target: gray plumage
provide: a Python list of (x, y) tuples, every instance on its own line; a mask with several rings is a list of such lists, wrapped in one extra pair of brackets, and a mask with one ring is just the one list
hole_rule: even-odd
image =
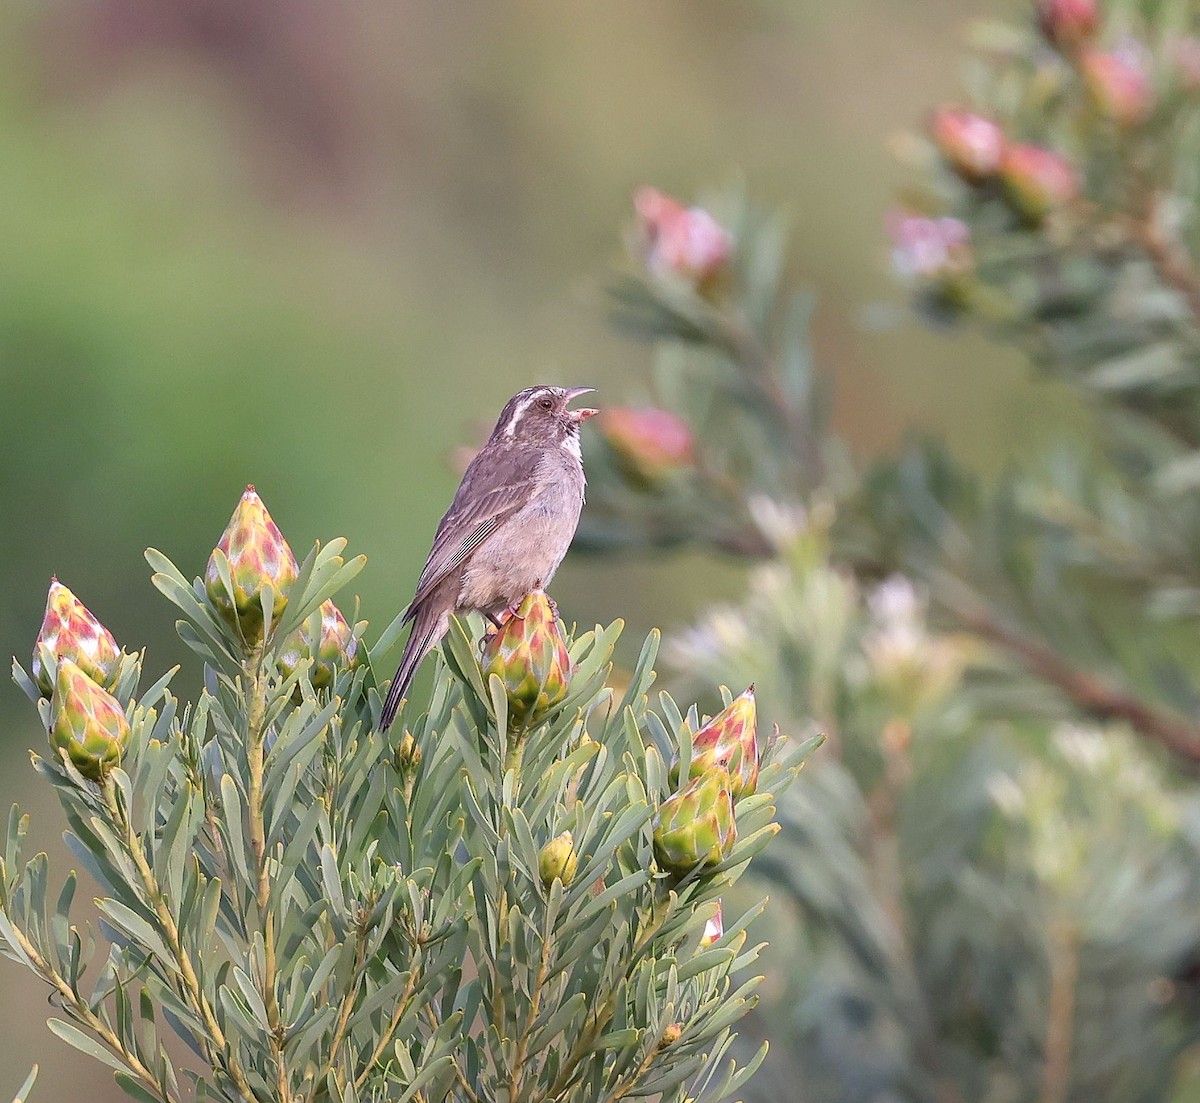
[(570, 401), (591, 389), (538, 386), (520, 392), (507, 402), (487, 442), (467, 468), (453, 500), (438, 527), (431, 550), (404, 618), (414, 623), (383, 708), (379, 730), (387, 731), (423, 658), (447, 632), (451, 613), (477, 610), (493, 616), (519, 602), (531, 590), (549, 585), (574, 536), (583, 502), (585, 482), (579, 447), (579, 426), (595, 409), (569, 410)]

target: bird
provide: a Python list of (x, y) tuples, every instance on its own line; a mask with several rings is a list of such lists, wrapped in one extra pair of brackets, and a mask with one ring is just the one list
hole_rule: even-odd
[(438, 525), (431, 550), (403, 619), (413, 625), (383, 707), (379, 730), (387, 732), (421, 662), (447, 632), (451, 614), (479, 610), (496, 624), (498, 614), (516, 606), (529, 591), (548, 586), (573, 539), (583, 504), (586, 486), (579, 435), (582, 423), (599, 412), (592, 408), (569, 409), (571, 402), (594, 388), (538, 385), (521, 391), (506, 403), (486, 443), (467, 466), (451, 504)]

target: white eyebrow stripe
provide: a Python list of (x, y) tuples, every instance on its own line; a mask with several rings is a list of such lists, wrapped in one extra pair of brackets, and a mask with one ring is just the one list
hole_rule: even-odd
[(532, 403), (537, 398), (537, 392), (529, 395), (524, 399), (515, 407), (507, 425), (504, 431), (505, 435), (510, 437), (515, 434), (516, 425)]

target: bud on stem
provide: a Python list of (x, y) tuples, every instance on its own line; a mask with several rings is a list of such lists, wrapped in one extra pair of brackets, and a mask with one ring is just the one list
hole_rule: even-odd
[(567, 695), (572, 669), (570, 656), (553, 607), (545, 591), (535, 590), (524, 598), (516, 611), (505, 620), (500, 628), (490, 628), (484, 644), (481, 666), (485, 682), (493, 673), (501, 679), (507, 695), (510, 723), (516, 727), (526, 727), (537, 723)]
[[(288, 592), (298, 576), (298, 565), (290, 548), (252, 485), (248, 486), (210, 558), (205, 574), (205, 588), (209, 598), (225, 621), (239, 628), (247, 645), (254, 645), (261, 641), (264, 626), (262, 605), (264, 593), (269, 585), (272, 593), (272, 620), (276, 623), (286, 607)], [(219, 557), (227, 560), (233, 593), (229, 592), (221, 576)]]
[(110, 687), (116, 678), (121, 652), (112, 634), (57, 578), (52, 578), (43, 622), (35, 643), (32, 661), (32, 675), (38, 686), (48, 698), (54, 691), (55, 675), (53, 670), (47, 669), (42, 659), (42, 649), (46, 647), (58, 660), (69, 659), (89, 678), (99, 685)]
[(692, 780), (680, 791), (662, 803), (653, 838), (656, 859), (663, 868), (678, 875), (684, 875), (699, 866), (714, 867), (728, 854), (737, 838), (729, 775), (722, 769), (713, 769), (702, 776)]
[(578, 856), (573, 845), (573, 838), (570, 831), (564, 831), (544, 846), (539, 855), (539, 875), (544, 887), (549, 888), (555, 879), (560, 880), (565, 887), (571, 883), (577, 870)]
[(90, 679), (84, 671), (69, 658), (63, 657), (58, 664), (53, 700), (52, 723), (49, 734), (52, 747), (66, 752), (72, 763), (85, 776), (100, 783), (112, 767), (119, 763), (130, 738), (130, 727), (120, 703), (109, 693)]

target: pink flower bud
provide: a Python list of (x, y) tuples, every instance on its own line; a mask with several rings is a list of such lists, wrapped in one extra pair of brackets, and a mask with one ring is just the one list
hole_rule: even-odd
[(1139, 47), (1132, 47), (1111, 52), (1088, 51), (1082, 61), (1083, 74), (1090, 94), (1100, 112), (1123, 128), (1130, 129), (1146, 121), (1153, 108), (1153, 92), (1149, 75)]
[(723, 921), (721, 900), (717, 900), (715, 913), (706, 921), (699, 945), (700, 950), (706, 949), (715, 944), (723, 935)]
[[(693, 748), (688, 777), (696, 778), (715, 770), (728, 774), (729, 789), (735, 800), (754, 794), (757, 785), (760, 757), (757, 741), (757, 718), (754, 686), (752, 685), (723, 710), (700, 727), (693, 737)], [(677, 764), (671, 778), (677, 783)]]
[(639, 220), (645, 263), (655, 278), (680, 279), (702, 292), (710, 289), (727, 264), (733, 249), (732, 237), (708, 212), (699, 207), (684, 207), (681, 203), (652, 187), (641, 187), (635, 194), (634, 203)]
[(1047, 40), (1058, 47), (1068, 49), (1078, 46), (1093, 36), (1098, 28), (1100, 20), (1096, 0), (1037, 0), (1039, 26)]
[(44, 667), (41, 654), (43, 645), (59, 659), (68, 658), (98, 685), (111, 686), (117, 673), (121, 652), (112, 634), (57, 578), (52, 578), (48, 593), (44, 619), (35, 644), (32, 661), (32, 677), (47, 698), (54, 691), (54, 672)]
[(616, 455), (623, 469), (636, 480), (648, 484), (656, 483), (674, 471), (691, 467), (695, 460), (695, 446), (691, 427), (685, 421), (669, 411), (656, 408), (606, 407), (599, 416), (598, 423), (601, 433)]
[(1018, 143), (1007, 146), (1001, 166), (1001, 174), (1011, 204), (1019, 213), (1032, 222), (1039, 222), (1052, 211), (1073, 201), (1080, 194), (1080, 181), (1075, 168), (1063, 157), (1045, 148), (1035, 145)]
[(252, 644), (261, 639), (263, 628), (262, 595), (268, 584), (272, 592), (272, 615), (276, 622), (286, 608), (288, 592), (298, 576), (299, 567), (291, 550), (253, 486), (248, 486), (219, 541), (217, 548), (228, 561), (234, 593), (230, 596), (221, 580), (215, 551), (207, 566), (204, 580), (207, 594), (220, 614), (231, 624), (239, 624), (246, 642)]
[(954, 217), (929, 218), (904, 212), (892, 212), (888, 217), (887, 226), (893, 241), (892, 263), (901, 276), (936, 282), (942, 282), (958, 278), (971, 270), (974, 264), (967, 225)]
[(995, 174), (1000, 165), (1005, 145), (1005, 136), (999, 125), (984, 117), (967, 111), (949, 107), (943, 107), (934, 112), (930, 125), (932, 136), (939, 150), (956, 172), (969, 181), (979, 182)]
[(573, 668), (567, 646), (550, 599), (541, 589), (526, 595), (515, 613), (508, 617), (499, 629), (490, 627), (483, 646), (481, 668), (485, 682), (493, 673), (500, 677), (507, 693), (510, 724), (516, 727), (536, 724), (567, 695)]

